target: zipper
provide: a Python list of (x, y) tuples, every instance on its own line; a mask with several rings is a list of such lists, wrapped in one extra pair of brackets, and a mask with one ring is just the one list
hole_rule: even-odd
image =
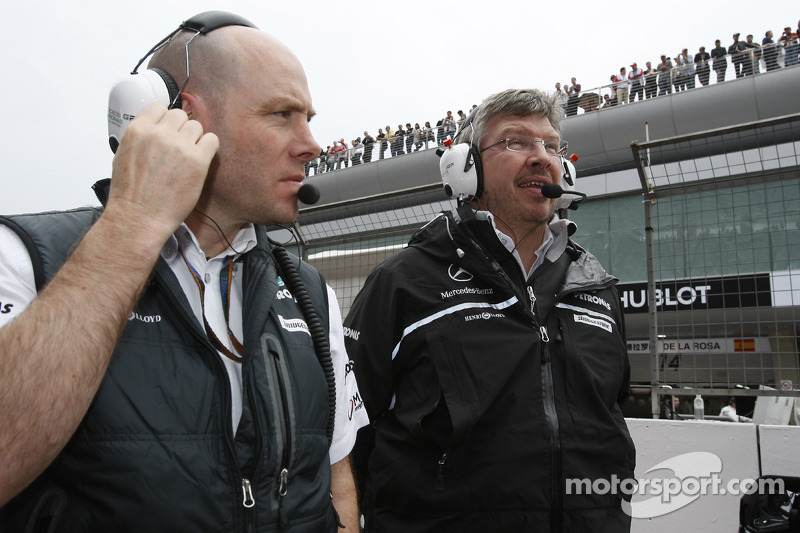
[(250, 508), (254, 507), (255, 503), (254, 497), (252, 491), (252, 485), (249, 479), (243, 477), (242, 482), (242, 487), (243, 499), (242, 503), (245, 508)]
[(256, 462), (250, 478), (243, 477), (243, 497), (244, 517), (247, 530), (249, 533), (255, 529), (255, 500), (252, 489), (252, 482), (255, 481), (259, 474), (261, 461), (256, 460), (261, 455), (262, 447), (262, 435), (259, 422), (260, 416), (255, 394), (254, 377), (252, 365), (254, 364), (252, 357), (247, 357), (243, 358), (243, 387), (246, 387), (246, 397), (249, 403), (254, 430), (255, 443), (254, 444), (254, 457)]
[(293, 403), (289, 376), (282, 347), (275, 336), (271, 334), (264, 334), (262, 338), (264, 360), (272, 397), (273, 413), (277, 426), (276, 453), (279, 459), (275, 473), (275, 488), (272, 505), (278, 512), (281, 529), (286, 530), (290, 527), (288, 514), (284, 505), (284, 498), (288, 494), (290, 481), (290, 470), (292, 465), (293, 451), (292, 442), (294, 431)]
[[(548, 443), (552, 460), (552, 465), (550, 483), (550, 490), (553, 504), (551, 508), (551, 531), (560, 532), (562, 527), (563, 497), (561, 490), (561, 477), (562, 473), (561, 456), (561, 448), (558, 416), (555, 404), (555, 390), (552, 372), (549, 335), (545, 325), (539, 325), (535, 311), (536, 297), (532, 286), (528, 284), (527, 280), (523, 278), (522, 282), (526, 287), (528, 306), (520, 305), (530, 319), (532, 327), (537, 328), (542, 347), (541, 374), (545, 419), (549, 432)], [(496, 274), (500, 276), (510, 290), (518, 297), (521, 305), (525, 298), (524, 292), (520, 299), (520, 286), (513, 283), (508, 275), (497, 262), (485, 252), (478, 242), (472, 239), (472, 244), (483, 253), (484, 259), (489, 262)], [(564, 297), (567, 291), (556, 296), (556, 301)]]
[(437, 473), (435, 480), (434, 487), (436, 491), (445, 491), (444, 476), (444, 468), (448, 455), (446, 451), (437, 462), (438, 466)]
[[(228, 374), (215, 347), (211, 343), (206, 336), (197, 329), (195, 322), (188, 318), (180, 304), (158, 275), (156, 277), (162, 293), (166, 298), (172, 307), (176, 310), (175, 314), (183, 324), (208, 350), (201, 352), (207, 360), (212, 359), (211, 366), (215, 371), (218, 379), (222, 386), (223, 408), (225, 415), (224, 428), (225, 442), (231, 464), (236, 474), (240, 478), (243, 497), (242, 503), (245, 510), (245, 521), (248, 525), (248, 531), (253, 530), (253, 516), (251, 510), (255, 504), (251, 480), (242, 475), (242, 471), (234, 450), (232, 423), (232, 401)], [(260, 432), (256, 426), (256, 434), (258, 440), (257, 449), (260, 449)], [(253, 412), (254, 424), (257, 424), (257, 416)], [(252, 394), (248, 396), (252, 399)]]
[(560, 454), (561, 450), (558, 415), (555, 404), (554, 379), (553, 381), (549, 337), (546, 326), (542, 325), (539, 332), (542, 343), (542, 359), (541, 376), (543, 392), (543, 400), (546, 422), (549, 430), (548, 441), (552, 458), (551, 483), (550, 487), (553, 504), (551, 508), (551, 531), (561, 531), (561, 522), (563, 503), (563, 497), (561, 491), (561, 479), (562, 471)]
[(530, 306), (530, 310), (531, 314), (535, 316), (535, 309), (536, 297), (534, 293), (533, 287), (531, 285), (527, 285), (527, 290), (529, 298)]

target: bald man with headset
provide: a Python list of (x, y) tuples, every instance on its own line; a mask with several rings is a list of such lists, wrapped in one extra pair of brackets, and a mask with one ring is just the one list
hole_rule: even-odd
[[(291, 223), (298, 213), (298, 197), (313, 203), (315, 194), (301, 191), (305, 164), (321, 152), (307, 125), (314, 113), (303, 67), (289, 49), (242, 17), (222, 12), (205, 12), (186, 21), (141, 59), (133, 74), (115, 86), (109, 100), (110, 143), (115, 153), (111, 181), (94, 186), (105, 208), (2, 217), (0, 233), (0, 327), (0, 531), (335, 531), (340, 526), (358, 532), (358, 514), (349, 456), (357, 429), (366, 422), (364, 410), (350, 402), (358, 394), (344, 348), (337, 299), (318, 272), (267, 238), (266, 225)], [(148, 70), (137, 69), (153, 53)]]
[(629, 369), (622, 313), (614, 279), (591, 254), (569, 239), (574, 226), (565, 219), (554, 219), (554, 211), (575, 205), (574, 170), (566, 160), (560, 132), (561, 109), (553, 97), (536, 90), (508, 90), (488, 97), (468, 119), (452, 146), (442, 150), (440, 164), (445, 191), (459, 202), (455, 211), (441, 213), (413, 236), (407, 247), (372, 271), (346, 317), (346, 344), (372, 425), (361, 430), (354, 454), (357, 474), (365, 473), (362, 505), (368, 532), (512, 531), (627, 532), (631, 518), (624, 513), (621, 493), (575, 495), (568, 480), (632, 479), (635, 452), (620, 407), (627, 398)]

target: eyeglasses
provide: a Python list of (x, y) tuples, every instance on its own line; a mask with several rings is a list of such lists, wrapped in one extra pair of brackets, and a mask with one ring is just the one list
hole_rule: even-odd
[(534, 153), (537, 144), (541, 144), (547, 154), (556, 157), (566, 154), (568, 147), (568, 143), (564, 142), (560, 144), (557, 139), (550, 139), (548, 140), (522, 136), (517, 136), (501, 140), (484, 148), (479, 151), (483, 152), (495, 146), (505, 143), (507, 150), (514, 152), (525, 152)]

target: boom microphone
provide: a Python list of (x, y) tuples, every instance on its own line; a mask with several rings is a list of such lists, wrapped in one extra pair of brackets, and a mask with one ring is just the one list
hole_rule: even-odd
[(309, 184), (303, 184), (298, 191), (298, 199), (305, 204), (310, 205), (317, 203), (320, 197), (320, 192), (318, 188), (313, 185)]
[(552, 183), (548, 183), (541, 187), (541, 192), (544, 197), (552, 199), (560, 198), (564, 194), (568, 194), (582, 197), (580, 201), (586, 198), (586, 194), (572, 190), (565, 190), (557, 184)]

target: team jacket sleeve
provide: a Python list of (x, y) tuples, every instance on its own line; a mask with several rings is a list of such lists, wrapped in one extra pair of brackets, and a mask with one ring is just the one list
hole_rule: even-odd
[[(630, 396), (630, 363), (627, 351), (627, 340), (625, 328), (624, 314), (619, 306), (617, 306), (616, 318), (618, 322), (622, 345), (626, 347), (625, 352), (621, 355), (624, 359), (623, 366), (623, 377), (620, 388), (618, 392), (617, 403), (621, 408)], [(616, 287), (612, 287), (613, 302), (620, 302), (620, 298)]]
[(361, 290), (356, 297), (345, 321), (345, 343), (348, 354), (353, 364), (361, 395), (370, 420), (374, 421), (391, 406), (393, 394), (392, 351), (397, 338), (396, 329), (401, 327), (397, 319), (395, 300), (397, 293), (384, 269), (380, 267), (370, 274)]
[(0, 225), (0, 329), (22, 313), (36, 296), (35, 284), (33, 270), (28, 252), (22, 242), (16, 234), (4, 225)]
[(361, 398), (355, 376), (352, 371), (353, 367), (345, 350), (343, 333), (341, 312), (334, 292), (328, 285), (329, 327), (330, 348), (336, 383), (336, 408), (333, 437), (329, 453), (331, 464), (335, 464), (348, 456), (355, 442), (358, 429), (370, 423)]

